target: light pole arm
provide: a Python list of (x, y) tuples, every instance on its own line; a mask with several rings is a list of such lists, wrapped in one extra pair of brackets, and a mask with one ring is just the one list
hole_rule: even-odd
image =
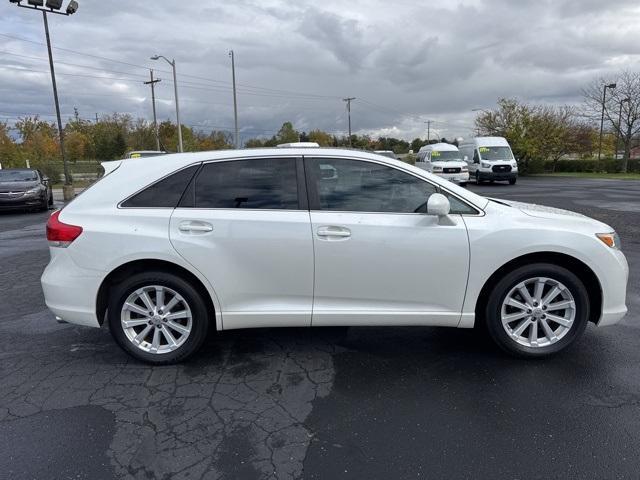
[(176, 117), (178, 133), (178, 150), (181, 154), (183, 151), (183, 143), (181, 127), (179, 107), (178, 90), (176, 68), (176, 64), (175, 59), (170, 60), (163, 55), (156, 55), (150, 58), (153, 60), (157, 60), (161, 58), (165, 60), (168, 64), (172, 65), (175, 98), (176, 112)]

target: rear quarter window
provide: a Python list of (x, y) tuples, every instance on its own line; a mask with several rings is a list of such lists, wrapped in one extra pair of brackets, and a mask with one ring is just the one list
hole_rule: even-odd
[(200, 165), (198, 164), (180, 170), (156, 182), (122, 202), (121, 207), (126, 208), (175, 208), (178, 204), (189, 183), (198, 169)]

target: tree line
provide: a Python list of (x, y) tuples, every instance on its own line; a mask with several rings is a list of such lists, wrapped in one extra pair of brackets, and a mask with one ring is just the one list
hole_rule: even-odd
[[(153, 123), (141, 118), (135, 119), (129, 115), (121, 114), (103, 115), (94, 122), (81, 118), (76, 110), (75, 116), (67, 121), (64, 128), (65, 153), (73, 171), (77, 171), (80, 163), (105, 161), (123, 158), (127, 152), (137, 150), (156, 150), (156, 141)], [(31, 167), (40, 169), (52, 178), (58, 178), (63, 168), (56, 124), (34, 116), (28, 116), (19, 119), (12, 127), (6, 122), (0, 122), (0, 163), (3, 168), (25, 167), (28, 161)], [(350, 145), (354, 148), (369, 150), (391, 150), (398, 154), (407, 153), (411, 149), (417, 150), (427, 142), (416, 137), (412, 142), (390, 137), (381, 137), (374, 139), (367, 135), (337, 136), (317, 129), (309, 132), (298, 132), (290, 122), (285, 122), (276, 134), (269, 138), (252, 138), (245, 141), (245, 148), (268, 147), (283, 143), (306, 141), (316, 142), (322, 146), (346, 147)], [(183, 149), (188, 152), (227, 149), (234, 148), (233, 137), (229, 132), (214, 130), (207, 132), (182, 125)], [(160, 145), (163, 150), (170, 152), (177, 151), (178, 138), (176, 125), (168, 119), (158, 124)]]

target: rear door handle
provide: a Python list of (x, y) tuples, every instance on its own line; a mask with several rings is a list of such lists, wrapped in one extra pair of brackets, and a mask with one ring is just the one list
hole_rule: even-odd
[(213, 225), (206, 222), (198, 221), (182, 221), (178, 227), (179, 231), (187, 233), (190, 232), (205, 233), (213, 231)]
[(347, 238), (351, 236), (351, 232), (348, 228), (337, 226), (324, 226), (317, 229), (317, 235), (321, 237), (336, 237)]

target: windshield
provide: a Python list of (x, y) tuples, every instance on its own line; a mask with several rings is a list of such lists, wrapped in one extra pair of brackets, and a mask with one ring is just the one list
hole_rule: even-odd
[(33, 181), (37, 181), (37, 175), (35, 171), (27, 170), (0, 170), (0, 182), (14, 182)]
[(445, 161), (443, 162), (454, 161), (462, 161), (462, 156), (459, 151), (431, 151), (431, 162), (438, 162)]
[(512, 160), (513, 156), (509, 147), (504, 146), (490, 147), (484, 146), (478, 148), (481, 158), (484, 160), (492, 161), (493, 160)]

